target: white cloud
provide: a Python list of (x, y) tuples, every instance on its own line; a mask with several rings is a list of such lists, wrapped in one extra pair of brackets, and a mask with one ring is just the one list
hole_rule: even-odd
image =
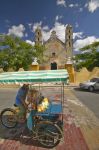
[(48, 26), (43, 26), (42, 28), (42, 32), (43, 40), (46, 41), (49, 39), (50, 35), (50, 30)]
[(70, 9), (71, 8), (80, 6), (77, 4), (69, 4)]
[(75, 32), (77, 33), (73, 33), (73, 39), (79, 38), (83, 38), (83, 32)]
[(29, 28), (32, 29), (32, 27), (33, 23), (28, 23)]
[(83, 8), (79, 8), (79, 12), (82, 12), (83, 10)]
[(66, 7), (66, 3), (65, 0), (57, 0), (57, 5), (60, 5)]
[(42, 25), (42, 21), (36, 23), (34, 23), (33, 27), (33, 31), (34, 33), (37, 28), (38, 27)]
[(99, 41), (99, 37), (98, 39), (94, 36), (90, 36), (88, 37), (83, 39), (79, 39), (75, 41), (74, 46), (74, 50), (77, 51), (81, 48), (89, 44), (91, 44), (96, 41)]
[(50, 35), (50, 30), (48, 26), (47, 25), (43, 26), (42, 25), (42, 21), (38, 22), (33, 24), (32, 32), (36, 33), (35, 32), (35, 29), (36, 31), (37, 27), (41, 27), (42, 32), (43, 40), (46, 41), (49, 39)]
[(43, 26), (43, 27), (42, 26), (42, 21), (38, 22), (37, 22), (33, 24), (34, 23), (29, 23), (29, 25), (28, 23), (29, 27), (32, 31), (33, 32), (35, 33), (35, 31), (37, 28), (38, 27), (42, 27), (43, 30), (48, 31), (49, 29), (49, 27), (47, 25)]
[(35, 43), (30, 40), (26, 40), (26, 43), (28, 43), (33, 46), (34, 46)]
[(77, 29), (79, 26), (79, 25), (76, 21), (75, 26)]
[(48, 31), (42, 30), (43, 40), (46, 41), (49, 39), (51, 32), (52, 31)]
[(20, 37), (21, 39), (24, 35), (25, 28), (24, 25), (21, 24), (17, 26), (13, 25), (8, 31), (8, 35), (14, 35)]
[(85, 7), (88, 7), (89, 12), (93, 13), (95, 10), (99, 8), (99, 0), (91, 0), (90, 2), (85, 5)]
[(57, 21), (63, 18), (63, 16), (59, 16), (57, 15), (55, 19), (55, 21)]
[(43, 30), (42, 29), (42, 33), (44, 41), (47, 41), (50, 37), (52, 31), (55, 30), (56, 32), (57, 37), (64, 42), (65, 40), (65, 33), (66, 25), (60, 23), (56, 21), (53, 28), (49, 29), (48, 31), (44, 30), (44, 28), (42, 28)]
[[(49, 29), (50, 28), (46, 25), (47, 26), (43, 26), (42, 25), (42, 22), (38, 23), (35, 23), (33, 26), (33, 32), (35, 32), (35, 29), (39, 26), (42, 26), (42, 36), (43, 36), (43, 40), (46, 41), (49, 39), (52, 31), (55, 30), (58, 37), (64, 42), (65, 40), (65, 27), (66, 29), (65, 25), (60, 23), (56, 21), (53, 28)], [(56, 18), (58, 18), (57, 16)]]
[(58, 22), (55, 22), (55, 24), (53, 30), (55, 30), (58, 37), (58, 38), (64, 42), (65, 40), (65, 33), (66, 25), (63, 24)]
[(28, 37), (28, 33), (25, 33), (25, 37)]
[(72, 8), (74, 7), (74, 4), (70, 4), (69, 7)]
[(43, 28), (41, 29), (48, 31), (49, 29), (49, 27), (47, 26), (43, 26)]

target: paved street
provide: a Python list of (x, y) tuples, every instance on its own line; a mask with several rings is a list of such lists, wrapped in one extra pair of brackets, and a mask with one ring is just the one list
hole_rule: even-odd
[(5, 89), (7, 88), (3, 88), (1, 89), (0, 90), (0, 112), (3, 108), (8, 107), (10, 107), (14, 104), (15, 100), (16, 93), (18, 89), (14, 88), (13, 89), (9, 88)]
[(74, 88), (74, 90), (73, 91), (77, 98), (85, 105), (91, 110), (93, 111), (97, 118), (98, 117), (99, 119), (99, 89), (98, 91), (90, 92), (82, 90), (77, 89), (79, 88)]
[[(67, 88), (65, 88), (65, 94), (64, 113), (64, 138), (57, 147), (53, 148), (53, 150), (95, 150), (99, 150), (99, 120), (90, 109), (83, 104), (75, 95), (73, 89)], [(41, 150), (45, 149), (46, 150), (45, 148), (39, 147), (38, 143), (35, 143), (35, 141), (26, 139), (20, 139), (20, 131), (22, 131), (23, 127), (18, 128), (9, 130), (5, 129), (1, 124), (0, 126), (0, 150), (12, 150), (10, 149), (17, 150)], [(0, 91), (0, 110), (2, 110), (4, 108), (12, 105), (14, 101), (16, 91), (18, 90), (16, 89), (9, 89), (4, 91), (2, 88)], [(49, 90), (49, 92), (44, 92), (44, 94), (47, 94), (49, 98), (55, 98), (56, 99), (60, 97), (60, 93), (57, 90), (57, 88), (55, 88), (53, 93)]]

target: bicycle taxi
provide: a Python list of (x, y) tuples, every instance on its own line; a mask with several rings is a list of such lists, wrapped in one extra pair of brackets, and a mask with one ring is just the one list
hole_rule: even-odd
[[(29, 88), (30, 90), (36, 88), (39, 92), (40, 93), (38, 99), (42, 99), (42, 100), (41, 104), (40, 101), (37, 100), (36, 106), (35, 109), (32, 107), (32, 103), (28, 108), (29, 112), (27, 116), (27, 126), (30, 131), (32, 131), (33, 135), (33, 138), (37, 139), (40, 144), (48, 148), (51, 148), (55, 146), (60, 142), (63, 137), (63, 115), (64, 95), (64, 84), (67, 84), (68, 82), (69, 76), (67, 72), (67, 70), (63, 69), (59, 70), (53, 70), (29, 71), (13, 72), (1, 73), (0, 76), (0, 84), (25, 84), (29, 84)], [(17, 114), (16, 113), (13, 109), (9, 108), (5, 108), (1, 113), (1, 121), (4, 126), (10, 128), (15, 127), (17, 123), (17, 119), (16, 121), (14, 117), (14, 119), (11, 123), (11, 119), (10, 121), (10, 127), (8, 123), (9, 119), (7, 118), (6, 124), (3, 119), (5, 114), (5, 112), (10, 111), (13, 113), (13, 116)]]

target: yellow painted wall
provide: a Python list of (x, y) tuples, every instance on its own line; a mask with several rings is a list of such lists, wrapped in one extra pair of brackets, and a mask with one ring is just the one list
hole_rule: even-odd
[(36, 71), (39, 70), (39, 65), (31, 65), (30, 70)]
[(71, 82), (75, 82), (75, 75), (74, 68), (72, 64), (65, 64), (65, 68), (66, 68), (69, 74), (69, 81)]

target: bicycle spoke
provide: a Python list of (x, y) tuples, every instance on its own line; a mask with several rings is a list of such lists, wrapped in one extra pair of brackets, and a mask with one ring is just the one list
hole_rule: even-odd
[(11, 109), (5, 109), (1, 114), (1, 121), (4, 126), (8, 128), (11, 128), (15, 126), (16, 124), (16, 120), (17, 122), (16, 117), (16, 116), (13, 110)]
[(44, 121), (45, 124), (44, 125), (42, 121), (41, 127), (39, 124), (38, 135), (38, 139), (41, 144), (46, 147), (52, 148), (53, 147), (59, 143), (61, 138), (61, 134), (59, 128), (53, 124), (51, 123), (47, 124), (49, 123), (46, 124)]

